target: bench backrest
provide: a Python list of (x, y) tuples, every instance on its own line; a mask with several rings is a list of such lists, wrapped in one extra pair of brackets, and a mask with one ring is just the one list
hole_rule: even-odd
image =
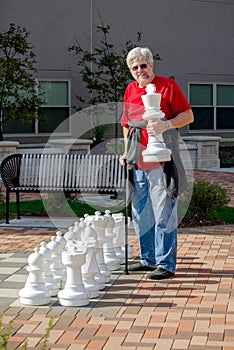
[(119, 162), (119, 156), (109, 154), (105, 155), (69, 154), (15, 154), (9, 156), (2, 161), (1, 168), (1, 173), (5, 187), (22, 187), (44, 189), (62, 189), (69, 190), (76, 189), (85, 190), (112, 189), (119, 191), (124, 190), (125, 182), (125, 173), (124, 169)]

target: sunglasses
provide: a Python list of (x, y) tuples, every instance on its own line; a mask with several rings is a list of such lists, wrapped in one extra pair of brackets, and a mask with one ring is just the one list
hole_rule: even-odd
[(134, 71), (138, 70), (139, 68), (144, 69), (148, 68), (147, 67), (147, 64), (143, 63), (145, 64), (140, 64), (142, 65), (132, 67), (131, 69)]

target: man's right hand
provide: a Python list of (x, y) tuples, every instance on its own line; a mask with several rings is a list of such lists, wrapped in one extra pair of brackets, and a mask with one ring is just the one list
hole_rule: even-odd
[(122, 154), (124, 155), (120, 156), (119, 161), (122, 166), (124, 166), (126, 158), (126, 154)]

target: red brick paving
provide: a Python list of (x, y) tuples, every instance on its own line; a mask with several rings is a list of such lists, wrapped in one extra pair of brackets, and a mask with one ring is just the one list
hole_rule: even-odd
[[(16, 346), (17, 350), (24, 340), (28, 339), (28, 350), (41, 350), (43, 334), (50, 317), (54, 315), (54, 325), (51, 331), (47, 350), (121, 350), (234, 350), (234, 225), (212, 227), (184, 228), (179, 229), (178, 248), (178, 263), (177, 272), (174, 278), (158, 282), (151, 281), (146, 278), (147, 274), (130, 273), (129, 275), (120, 274), (113, 285), (105, 292), (104, 296), (90, 307), (76, 308), (65, 308), (60, 306), (46, 307), (0, 307), (0, 311), (3, 315), (3, 327), (7, 326), (9, 320), (13, 320), (14, 333), (10, 340), (10, 350)], [(54, 232), (47, 228), (8, 228), (1, 228), (0, 240), (1, 246), (1, 252), (29, 252), (43, 240), (47, 241)], [(227, 187), (233, 199), (233, 174), (214, 173), (200, 172), (194, 176), (220, 183)], [(139, 251), (134, 235), (130, 235), (130, 241), (134, 246), (135, 254)]]

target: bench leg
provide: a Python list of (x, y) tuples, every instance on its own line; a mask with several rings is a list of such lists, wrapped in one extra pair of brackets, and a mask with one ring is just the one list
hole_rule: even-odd
[(6, 190), (6, 206), (5, 219), (5, 223), (8, 224), (9, 224), (9, 206), (10, 192)]
[(17, 219), (21, 219), (20, 214), (20, 203), (19, 192), (16, 192), (16, 199), (17, 213)]

